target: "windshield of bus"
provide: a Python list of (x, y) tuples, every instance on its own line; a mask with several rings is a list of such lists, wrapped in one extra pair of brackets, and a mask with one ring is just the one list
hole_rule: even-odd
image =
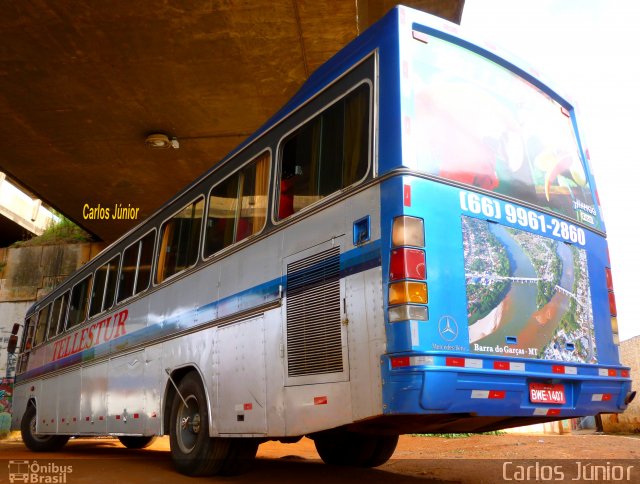
[(409, 147), (419, 170), (429, 174), (471, 185), (529, 203), (596, 228), (600, 227), (589, 182), (581, 158), (575, 132), (569, 112), (545, 93), (509, 70), (474, 52), (435, 37), (429, 37), (428, 42), (412, 41), (411, 86), (404, 92), (411, 121)]

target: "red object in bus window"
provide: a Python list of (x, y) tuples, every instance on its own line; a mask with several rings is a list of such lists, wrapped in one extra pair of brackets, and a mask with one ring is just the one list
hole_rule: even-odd
[(241, 218), (238, 220), (238, 224), (236, 232), (236, 242), (243, 240), (252, 234), (252, 228), (250, 222), (245, 218)]
[(294, 199), (294, 181), (293, 177), (281, 180), (280, 187), (279, 215), (279, 219), (283, 219), (286, 218), (294, 213), (294, 207), (293, 203)]

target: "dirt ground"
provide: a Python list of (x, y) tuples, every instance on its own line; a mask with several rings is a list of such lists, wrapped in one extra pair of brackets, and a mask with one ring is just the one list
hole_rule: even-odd
[[(625, 471), (622, 481), (640, 483), (640, 436), (622, 436), (587, 434), (561, 435), (478, 435), (460, 438), (402, 436), (393, 458), (384, 465), (374, 469), (341, 468), (323, 464), (315, 450), (313, 442), (306, 438), (295, 444), (282, 444), (278, 442), (266, 442), (260, 446), (255, 466), (243, 475), (234, 477), (190, 478), (177, 474), (173, 469), (169, 452), (168, 438), (160, 438), (146, 450), (127, 450), (115, 439), (73, 439), (58, 453), (32, 453), (16, 438), (0, 442), (0, 482), (9, 482), (9, 461), (29, 461), (29, 466), (37, 459), (38, 466), (45, 467), (39, 474), (53, 476), (61, 466), (71, 466), (71, 472), (64, 474), (65, 483), (136, 483), (195, 482), (199, 481), (235, 483), (282, 483), (327, 484), (363, 482), (374, 483), (456, 482), (467, 483), (487, 483), (511, 481), (530, 482), (545, 480), (550, 475), (564, 481), (591, 476), (578, 468), (578, 461), (586, 469), (591, 465), (602, 465), (603, 473), (599, 482), (608, 482), (616, 471)], [(529, 467), (529, 475), (517, 473)], [(606, 467), (610, 468), (609, 480), (605, 473)]]

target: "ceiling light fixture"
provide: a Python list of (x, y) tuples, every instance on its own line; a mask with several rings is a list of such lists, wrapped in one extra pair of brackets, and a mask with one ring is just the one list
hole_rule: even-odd
[(179, 143), (176, 137), (170, 139), (167, 135), (160, 133), (154, 133), (147, 136), (145, 140), (145, 143), (147, 147), (155, 149), (165, 149), (170, 148), (179, 149)]

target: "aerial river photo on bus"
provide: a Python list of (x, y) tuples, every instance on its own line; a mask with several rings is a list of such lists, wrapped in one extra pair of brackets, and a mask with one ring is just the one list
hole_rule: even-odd
[(586, 256), (585, 250), (546, 237), (465, 216), (463, 220), (463, 230), (470, 341), (472, 351), (483, 353), (507, 353), (513, 356), (592, 363), (597, 361)]

